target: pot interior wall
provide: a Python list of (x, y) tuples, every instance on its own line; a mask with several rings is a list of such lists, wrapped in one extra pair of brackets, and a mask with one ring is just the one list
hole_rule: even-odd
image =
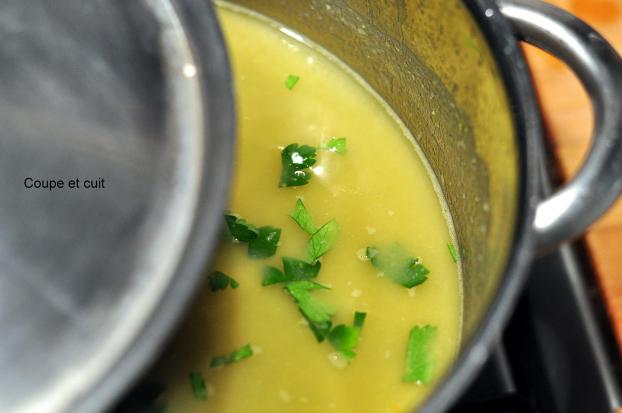
[(252, 9), (297, 31), (336, 55), (365, 79), (391, 106), (410, 130), (425, 154), (435, 173), (452, 215), (462, 255), (464, 307), (463, 343), (468, 342), (493, 297), (504, 269), (514, 231), (519, 184), (518, 166), (513, 122), (501, 77), (486, 43), (475, 22), (460, 0), (431, 1), (421, 0), (273, 0), (236, 0), (232, 2)]

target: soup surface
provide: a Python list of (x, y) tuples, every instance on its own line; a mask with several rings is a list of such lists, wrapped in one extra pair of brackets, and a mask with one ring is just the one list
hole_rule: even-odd
[[(266, 225), (282, 229), (276, 253), (265, 259), (250, 258), (245, 242), (224, 242), (213, 268), (235, 279), (240, 286), (214, 291), (208, 283), (154, 372), (154, 377), (166, 385), (161, 400), (168, 413), (235, 413), (404, 412), (421, 402), (454, 358), (459, 344), (461, 321), (461, 295), (459, 269), (447, 247), (452, 243), (451, 226), (441, 197), (411, 136), (382, 101), (353, 73), (327, 53), (271, 21), (221, 4), (218, 8), (231, 55), (237, 94), (239, 124), (234, 184), (229, 210), (258, 227)], [(310, 291), (313, 299), (330, 307), (332, 326), (351, 326), (355, 311), (367, 313), (364, 324), (358, 331), (355, 356), (340, 348), (338, 339), (317, 340), (294, 298), (284, 290), (285, 283), (261, 286), (266, 265), (282, 269), (281, 256), (304, 259), (311, 232), (304, 232), (289, 215), (300, 198), (317, 228), (334, 219), (340, 228), (330, 249), (320, 258), (321, 268), (314, 281), (331, 288)], [(281, 153), (291, 143), (316, 147), (316, 163), (305, 172), (308, 184), (279, 187), (283, 167)], [(410, 289), (390, 278), (391, 270), (368, 259), (377, 250), (389, 261), (404, 252), (420, 259), (429, 272), (426, 281)], [(405, 381), (409, 333), (415, 325), (423, 335), (425, 325), (433, 326), (434, 334), (412, 356), (419, 369), (427, 362), (431, 378), (415, 376)], [(253, 356), (238, 351), (239, 361), (221, 358), (248, 344)]]

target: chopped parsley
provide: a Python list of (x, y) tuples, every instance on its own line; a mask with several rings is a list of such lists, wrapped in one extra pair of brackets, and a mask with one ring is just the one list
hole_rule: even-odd
[(303, 230), (311, 235), (306, 247), (305, 256), (309, 262), (315, 262), (330, 249), (336, 240), (339, 232), (339, 226), (336, 220), (333, 219), (317, 229), (313, 223), (311, 217), (302, 200), (298, 198), (294, 210), (289, 214), (299, 226)]
[(282, 168), (282, 172), (279, 184), (280, 187), (302, 186), (308, 183), (312, 175), (311, 167), (316, 163), (316, 149), (310, 146), (293, 143), (287, 146), (283, 149), (281, 154)]
[(346, 137), (334, 137), (329, 140), (329, 142), (320, 146), (321, 149), (325, 149), (331, 151), (329, 152), (334, 152), (340, 155), (345, 155), (347, 151), (346, 142)]
[[(316, 162), (317, 149), (311, 146), (292, 143), (284, 148), (281, 153), (282, 171), (279, 183), (279, 187), (293, 187), (306, 185), (311, 178), (313, 172), (311, 168)], [(332, 137), (327, 144), (321, 144), (319, 148), (323, 149), (343, 155), (347, 152), (346, 145), (346, 137)], [(302, 228), (307, 232), (307, 228)], [(296, 217), (292, 216), (297, 222)]]
[(193, 394), (196, 400), (207, 401), (207, 390), (206, 386), (205, 381), (201, 373), (197, 372), (192, 372), (188, 375), (190, 380)]
[(355, 312), (353, 325), (357, 328), (362, 329), (363, 326), (366, 318), (366, 313), (360, 312)]
[(289, 74), (285, 81), (285, 85), (288, 90), (292, 90), (296, 84), (297, 84), (300, 79), (300, 76)]
[(288, 257), (282, 257), (283, 267), (283, 272), (274, 266), (269, 266), (265, 268), (262, 283), (263, 287), (279, 283), (287, 283), (284, 288), (293, 298), (298, 305), (299, 310), (307, 322), (318, 342), (322, 342), (330, 333), (332, 326), (331, 319), (334, 313), (334, 311), (331, 306), (315, 297), (310, 293), (314, 290), (321, 289), (329, 289), (329, 287), (309, 280), (318, 275), (322, 264), (318, 261), (312, 264), (296, 258)]
[(321, 267), (321, 263), (310, 264), (302, 260), (290, 257), (282, 257), (283, 267), (283, 273), (278, 268), (271, 266), (266, 267), (264, 271), (264, 277), (262, 282), (262, 286), (266, 286), (279, 283), (297, 281), (310, 279), (316, 277)]
[(369, 260), (376, 266), (376, 258), (379, 253), (379, 252), (378, 248), (372, 246), (368, 246), (366, 249), (366, 255)]
[(339, 232), (339, 226), (336, 220), (334, 219), (326, 223), (311, 236), (306, 247), (306, 258), (311, 262), (315, 262), (331, 248), (336, 240)]
[(269, 226), (263, 226), (258, 229), (258, 235), (248, 243), (248, 255), (254, 258), (267, 258), (273, 256), (277, 249), (278, 243), (280, 239), (281, 229)]
[(315, 278), (319, 272), (321, 267), (321, 263), (317, 262), (314, 264), (310, 264), (305, 261), (299, 259), (288, 257), (282, 257), (283, 266), (285, 275), (290, 277), (294, 280), (303, 280), (313, 278)]
[(263, 278), (262, 282), (262, 286), (267, 286), (279, 283), (287, 282), (291, 281), (282, 271), (277, 268), (273, 266), (267, 266), (264, 270)]
[(242, 242), (248, 242), (254, 239), (258, 236), (258, 231), (256, 227), (238, 216), (229, 213), (225, 213), (224, 216), (227, 228), (230, 235), (235, 241)]
[(236, 280), (224, 273), (219, 271), (216, 271), (208, 276), (208, 284), (211, 291), (214, 292), (224, 290), (229, 286), (233, 289), (239, 288), (239, 284)]
[(328, 339), (332, 346), (350, 362), (356, 355), (355, 350), (358, 344), (360, 333), (365, 321), (366, 313), (359, 312), (355, 312), (354, 321), (352, 326), (344, 325), (339, 325), (333, 328), (328, 335)]
[(456, 263), (458, 263), (461, 259), (460, 255), (454, 244), (450, 242), (450, 243), (447, 244), (448, 249), (453, 261)]
[(317, 230), (316, 226), (313, 223), (311, 217), (302, 200), (298, 198), (294, 210), (290, 213), (290, 217), (296, 222), (301, 229), (310, 234), (314, 234)]
[(248, 255), (254, 258), (268, 258), (275, 254), (280, 239), (281, 229), (269, 226), (265, 226), (258, 228), (236, 215), (228, 213), (224, 214), (227, 229), (231, 240), (237, 242), (248, 243)]
[(315, 322), (308, 318), (302, 310), (299, 310), (307, 322), (315, 337), (318, 342), (323, 342), (329, 335), (332, 328), (332, 323), (330, 320), (321, 322)]
[(437, 328), (429, 325), (422, 326), (414, 326), (410, 331), (406, 354), (405, 374), (403, 378), (404, 382), (413, 382), (425, 384), (431, 380), (433, 364), (429, 351), (430, 344), (437, 332)]
[(250, 357), (254, 354), (252, 348), (250, 344), (247, 344), (234, 351), (228, 355), (215, 357), (211, 360), (210, 367), (215, 368), (220, 367), (241, 361), (242, 360)]
[(334, 309), (328, 304), (311, 295), (311, 291), (321, 289), (329, 289), (329, 287), (323, 285), (309, 280), (289, 282), (285, 287), (286, 291), (291, 295), (298, 304), (300, 310), (307, 319), (314, 323), (322, 324), (330, 321), (334, 313)]
[(352, 360), (356, 355), (355, 349), (358, 343), (359, 333), (359, 329), (352, 326), (342, 325), (338, 325), (332, 329), (328, 337), (328, 339), (332, 346), (348, 360)]
[(395, 243), (386, 248), (382, 249), (375, 247), (367, 247), (366, 252), (367, 256), (375, 267), (387, 275), (393, 281), (407, 288), (411, 288), (424, 282), (428, 279), (427, 275), (430, 271), (425, 267), (419, 258), (410, 256), (401, 245)]

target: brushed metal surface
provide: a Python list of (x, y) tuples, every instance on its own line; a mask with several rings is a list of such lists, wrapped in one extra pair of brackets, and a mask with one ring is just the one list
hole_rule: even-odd
[[(219, 208), (224, 205), (232, 141), (233, 117), (228, 66), (211, 7), (192, 0), (109, 1), (48, 0), (4, 0), (0, 6), (0, 242), (0, 412), (49, 413), (69, 411), (99, 411), (140, 371), (177, 317), (197, 281), (218, 229)], [(194, 12), (216, 27), (212, 50), (203, 44), (207, 39), (194, 39), (185, 31), (183, 17)], [(150, 344), (139, 346), (143, 353), (121, 366), (120, 362), (149, 332), (152, 315), (161, 307), (169, 310), (165, 322), (159, 324)], [(199, 242), (201, 249), (187, 266), (183, 258), (196, 237), (197, 224), (210, 242)], [(214, 76), (219, 77), (222, 115), (215, 102), (208, 105), (208, 86), (214, 82)], [(35, 180), (63, 180), (64, 188), (26, 188)], [(179, 277), (184, 277), (184, 287), (171, 296)], [(116, 377), (116, 385), (100, 385), (104, 377)], [(69, 181), (80, 179), (80, 187), (69, 188)], [(100, 188), (84, 187), (90, 179)]]

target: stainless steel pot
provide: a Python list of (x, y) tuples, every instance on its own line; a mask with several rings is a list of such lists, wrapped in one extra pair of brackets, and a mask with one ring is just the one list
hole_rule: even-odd
[[(452, 403), (486, 360), (487, 352), (511, 311), (533, 254), (577, 236), (609, 207), (622, 190), (622, 60), (594, 30), (567, 13), (535, 0), (451, 0), (439, 1), (409, 0), (234, 0), (296, 30), (338, 56), (360, 74), (388, 102), (415, 136), (436, 174), (446, 196), (460, 242), (464, 275), (464, 342), (458, 360), (421, 411), (442, 412)], [(154, 275), (153, 267), (135, 267), (134, 254), (109, 271), (133, 268), (113, 283), (98, 283), (105, 298), (103, 306), (89, 307), (84, 285), (84, 270), (66, 282), (67, 291), (75, 292), (76, 304), (69, 313), (82, 310), (99, 316), (103, 332), (125, 333), (126, 341), (104, 362), (88, 370), (61, 350), (61, 344), (71, 349), (75, 341), (51, 342), (59, 363), (48, 363), (45, 378), (28, 377), (28, 357), (15, 357), (17, 344), (1, 342), (0, 352), (0, 411), (97, 412), (106, 408), (152, 359), (200, 280), (199, 274), (215, 243), (216, 218), (223, 204), (233, 130), (228, 70), (210, 4), (203, 0), (144, 0), (148, 14), (165, 4), (164, 22), (172, 19), (174, 28), (186, 38), (199, 83), (193, 86), (207, 92), (198, 97), (208, 128), (203, 130), (209, 149), (196, 149), (204, 156), (193, 164), (207, 184), (198, 191), (198, 201), (184, 211), (194, 228), (181, 235), (174, 250), (148, 244), (146, 250), (173, 259), (166, 274)], [(548, 199), (537, 198), (537, 142), (543, 134), (538, 108), (525, 62), (517, 41), (526, 40), (560, 57), (576, 72), (593, 100), (596, 124), (591, 152), (576, 177)], [(50, 326), (44, 321), (27, 319), (24, 329), (43, 341), (20, 340), (29, 358), (49, 349), (50, 330), (36, 334), (36, 326)], [(159, 288), (147, 305), (127, 306), (127, 299), (144, 297), (144, 291), (125, 288), (155, 281)], [(24, 397), (38, 397), (41, 387), (63, 403), (43, 404), (40, 410), (24, 409)], [(51, 386), (50, 377), (72, 371), (84, 380), (81, 386)], [(93, 333), (80, 355), (97, 355), (94, 340), (102, 336)], [(80, 327), (81, 318), (52, 324), (54, 328)], [(8, 318), (0, 318), (1, 331), (20, 332)], [(19, 230), (22, 221), (14, 226), (23, 238), (6, 240), (20, 245), (33, 234)], [(8, 223), (12, 205), (0, 204), (2, 224)], [(132, 323), (124, 323), (118, 308), (130, 318), (135, 310), (144, 316)], [(7, 393), (14, 371), (24, 375), (11, 388), (20, 396)], [(42, 278), (57, 261), (41, 260)], [(126, 212), (117, 201), (102, 199), (112, 210)], [(45, 244), (26, 248), (45, 256), (42, 249), (58, 238), (54, 237)], [(146, 245), (124, 236), (120, 238), (138, 250)], [(6, 269), (14, 261), (7, 252), (0, 259)], [(151, 225), (155, 241), (168, 236)], [(45, 201), (39, 198), (16, 204), (31, 206)], [(114, 235), (123, 230), (122, 220), (111, 227)], [(102, 322), (112, 319), (122, 322), (115, 329)], [(99, 233), (78, 233), (86, 239), (98, 239)], [(4, 289), (0, 289), (1, 302), (11, 302)], [(87, 257), (102, 257), (96, 250), (89, 250)], [(63, 0), (64, 6), (80, 3)], [(1, 169), (11, 177), (10, 168)]]
[[(534, 254), (577, 236), (612, 204), (622, 190), (622, 60), (597, 32), (571, 15), (537, 0), (514, 0), (378, 1), (230, 0), (270, 17), (299, 32), (332, 52), (355, 70), (387, 101), (409, 128), (435, 171), (451, 211), (461, 248), (464, 277), (464, 341), (458, 361), (421, 411), (442, 412), (455, 400), (486, 360), (489, 349), (509, 315), (525, 278), (525, 270)], [(548, 199), (539, 199), (536, 192), (538, 181), (537, 145), (543, 133), (537, 104), (526, 64), (518, 44), (520, 40), (529, 42), (559, 57), (574, 70), (590, 95), (595, 113), (595, 127), (591, 151), (577, 175)]]
[[(0, 393), (0, 413), (99, 412), (121, 393), (153, 356), (173, 326), (197, 284), (216, 241), (226, 197), (234, 134), (234, 113), (230, 75), (224, 45), (211, 4), (202, 0), (56, 0), (0, 1), (0, 188)], [(33, 180), (57, 182), (55, 189), (36, 189)], [(102, 188), (85, 188), (85, 179), (103, 183)]]

